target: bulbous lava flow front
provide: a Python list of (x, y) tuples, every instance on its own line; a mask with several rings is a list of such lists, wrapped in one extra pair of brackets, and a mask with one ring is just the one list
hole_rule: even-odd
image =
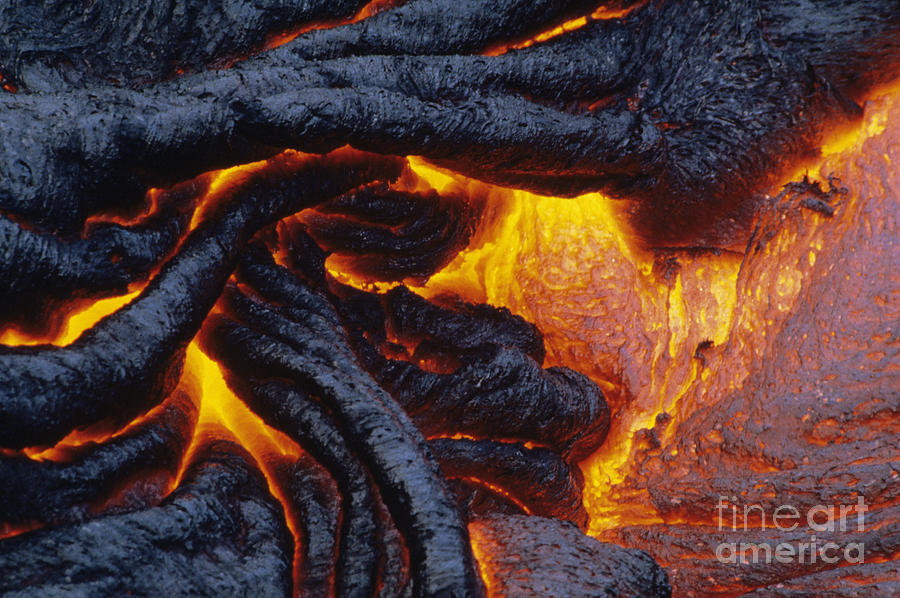
[[(898, 441), (898, 292), (900, 177), (900, 91), (896, 87), (872, 95), (861, 126), (824, 146), (822, 160), (797, 170), (797, 181), (807, 172), (814, 182), (789, 186), (763, 210), (745, 254), (717, 251), (648, 252), (629, 234), (616, 214), (616, 204), (594, 194), (567, 201), (494, 188), (489, 192), (505, 201), (506, 215), (489, 233), (480, 230), (470, 248), (430, 281), (422, 293), (454, 290), (469, 299), (503, 305), (536, 324), (545, 335), (549, 364), (563, 364), (588, 374), (612, 396), (613, 425), (605, 446), (581, 464), (586, 477), (585, 503), (591, 515), (591, 533), (604, 540), (646, 549), (668, 569), (676, 595), (734, 595), (778, 584), (814, 592), (852, 578), (875, 591), (882, 578), (896, 577), (898, 509)], [(865, 543), (865, 565), (851, 560), (747, 564), (717, 560), (715, 551), (723, 545), (808, 543), (817, 530), (804, 521), (795, 532), (761, 528), (760, 512), (769, 517), (782, 504), (805, 514), (815, 506), (845, 508), (852, 523), (845, 532), (819, 532), (816, 545)], [(861, 499), (870, 516), (861, 532), (855, 528)], [(742, 517), (745, 505), (757, 519)], [(732, 504), (740, 517), (732, 522)], [(721, 496), (728, 504), (717, 511)]]

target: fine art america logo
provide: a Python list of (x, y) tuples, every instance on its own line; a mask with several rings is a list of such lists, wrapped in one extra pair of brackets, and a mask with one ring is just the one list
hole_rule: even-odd
[(860, 496), (854, 505), (815, 505), (804, 511), (788, 504), (778, 506), (768, 511), (760, 504), (740, 505), (737, 498), (720, 496), (716, 508), (718, 519), (718, 530), (723, 531), (777, 530), (783, 532), (789, 532), (806, 527), (811, 533), (801, 541), (773, 543), (767, 542), (721, 542), (716, 549), (716, 557), (720, 562), (733, 564), (780, 563), (792, 563), (811, 564), (818, 562), (833, 564), (841, 561), (848, 563), (863, 563), (865, 556), (865, 547), (863, 542), (850, 542), (839, 544), (832, 540), (824, 541), (816, 537), (817, 532), (831, 537), (838, 532), (864, 532), (865, 518), (868, 507)]

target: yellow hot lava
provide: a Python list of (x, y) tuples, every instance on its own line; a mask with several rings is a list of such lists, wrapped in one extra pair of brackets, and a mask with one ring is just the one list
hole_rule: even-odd
[(142, 284), (124, 295), (110, 297), (77, 307), (70, 313), (66, 315), (64, 324), (60, 329), (59, 333), (48, 336), (41, 336), (23, 332), (13, 327), (6, 327), (0, 331), (0, 345), (14, 346), (48, 344), (59, 346), (65, 346), (70, 344), (105, 316), (111, 314), (131, 301), (142, 291)]
[[(417, 179), (407, 182), (412, 188), (463, 188), (489, 196), (488, 212), (468, 248), (416, 290), (425, 297), (451, 292), (469, 301), (504, 306), (537, 325), (545, 337), (548, 365), (564, 365), (587, 374), (606, 390), (615, 416), (605, 445), (581, 465), (586, 479), (585, 504), (591, 516), (590, 534), (597, 535), (620, 525), (662, 522), (661, 516), (626, 484), (635, 453), (643, 447), (664, 445), (667, 431), (710, 396), (741, 386), (760, 334), (790, 310), (824, 242), (815, 228), (802, 238), (786, 233), (771, 240), (763, 250), (776, 257), (765, 271), (742, 271), (743, 255), (718, 251), (657, 253), (644, 249), (623, 223), (618, 203), (596, 192), (567, 200), (487, 185), (429, 165), (419, 158), (409, 159)], [(201, 406), (200, 424), (203, 430), (226, 429), (253, 454), (266, 474), (273, 494), (283, 501), (270, 463), (300, 456), (300, 447), (264, 423), (227, 389), (220, 367), (191, 343), (187, 353), (185, 376), (194, 377)], [(900, 100), (900, 86), (882, 93), (888, 98), (871, 104), (863, 123), (826, 143), (819, 164), (805, 166), (822, 180), (845, 156), (858, 153), (866, 139), (884, 132), (889, 112)], [(137, 292), (97, 302), (70, 318), (65, 332), (52, 339), (36, 339), (4, 329), (0, 343), (10, 345), (43, 342), (67, 345), (98, 320), (131, 300)], [(240, 169), (255, 168), (256, 164), (217, 174), (208, 194), (212, 194)], [(364, 287), (366, 283), (332, 271), (338, 278)]]
[[(743, 255), (724, 251), (653, 253), (642, 249), (619, 215), (616, 202), (596, 193), (566, 200), (480, 184), (412, 158), (414, 173), (439, 191), (452, 185), (474, 187), (490, 195), (489, 205), (501, 215), (485, 221), (468, 248), (420, 288), (413, 289), (426, 297), (446, 292), (457, 294), (469, 301), (504, 306), (537, 325), (545, 337), (548, 365), (564, 365), (589, 375), (608, 392), (614, 415), (610, 434), (604, 446), (581, 465), (586, 479), (585, 504), (591, 516), (590, 534), (600, 536), (604, 530), (626, 524), (661, 523), (661, 516), (626, 483), (636, 451), (665, 445), (666, 433), (709, 397), (739, 388), (760, 345), (757, 338), (789, 312), (824, 243), (821, 230), (812, 228), (802, 238), (787, 230), (770, 240), (763, 251), (772, 258), (755, 261), (766, 266), (742, 272)], [(900, 85), (873, 93), (864, 120), (853, 128), (837, 132), (823, 145), (822, 156), (814, 163), (801, 165), (786, 181), (801, 179), (805, 172), (815, 173), (827, 190), (827, 178), (844, 160), (860, 153), (865, 140), (884, 133), (889, 111), (900, 102)]]
[[(479, 231), (470, 247), (417, 291), (426, 296), (445, 292), (456, 293), (468, 301), (504, 306), (537, 325), (544, 335), (548, 353), (545, 365), (564, 365), (590, 375), (606, 391), (617, 414), (606, 445), (584, 467), (589, 495), (620, 482), (636, 430), (653, 427), (658, 415), (671, 410), (697, 376), (700, 368), (691, 356), (702, 342), (723, 343), (730, 327), (740, 255), (727, 253), (657, 257), (643, 249), (622, 223), (616, 202), (598, 193), (567, 199), (539, 196), (524, 191), (490, 188), (490, 206), (502, 206), (503, 213), (491, 231)], [(451, 184), (463, 184), (454, 176), (413, 159), (414, 171), (440, 190)], [(604, 518), (596, 507), (592, 512), (592, 526), (602, 526)]]
[(370, 0), (352, 17), (348, 19), (340, 19), (331, 21), (319, 22), (279, 33), (271, 36), (264, 48), (268, 50), (281, 46), (291, 41), (304, 33), (315, 30), (324, 29), (355, 23), (361, 21), (390, 8), (397, 4), (398, 0)]
[(569, 20), (559, 25), (535, 35), (531, 38), (514, 44), (504, 44), (490, 48), (483, 53), (487, 55), (499, 55), (508, 51), (526, 48), (535, 44), (539, 44), (579, 29), (585, 26), (592, 21), (623, 18), (644, 3), (636, 3), (635, 5), (620, 9), (610, 9), (602, 5), (589, 14)]

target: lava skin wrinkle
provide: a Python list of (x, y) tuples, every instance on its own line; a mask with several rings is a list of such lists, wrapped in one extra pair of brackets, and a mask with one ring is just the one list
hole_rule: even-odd
[[(563, 367), (540, 368), (545, 352), (541, 333), (532, 325), (505, 309), (454, 302), (448, 307), (433, 304), (402, 287), (396, 287), (378, 299), (346, 288), (339, 289), (346, 297), (342, 313), (351, 332), (357, 354), (369, 372), (403, 407), (426, 436), (457, 434), (532, 442), (554, 449), (570, 463), (575, 463), (592, 453), (603, 441), (609, 428), (610, 412), (602, 391), (587, 377)], [(378, 347), (385, 347), (387, 329), (406, 341), (417, 343), (410, 361), (386, 358)], [(441, 347), (436, 359), (451, 366), (446, 374), (428, 371), (416, 365), (416, 358), (423, 352), (432, 360), (436, 355), (429, 347)]]
[(582, 502), (583, 479), (577, 466), (570, 467), (553, 451), (540, 448), (528, 448), (519, 443), (506, 443), (484, 440), (442, 438), (430, 440), (429, 445), (435, 457), (440, 463), (443, 474), (449, 479), (474, 478), (509, 492), (527, 513), (571, 522), (585, 530), (589, 517)]
[[(176, 390), (172, 397), (160, 406), (159, 410), (128, 430), (101, 443), (90, 443), (65, 449), (51, 460), (35, 460), (24, 455), (0, 455), (0, 521), (14, 525), (59, 525), (93, 517), (99, 512), (125, 508), (150, 507), (169, 491), (168, 484), (175, 479), (192, 437), (199, 411), (185, 392)], [(109, 505), (110, 500), (123, 493), (127, 494), (124, 506)], [(154, 480), (153, 484), (147, 483), (148, 477)]]
[(404, 340), (418, 343), (416, 350), (426, 344), (429, 352), (452, 352), (458, 355), (471, 354), (492, 345), (518, 349), (540, 365), (544, 360), (545, 350), (541, 333), (534, 325), (505, 309), (482, 304), (473, 304), (450, 300), (446, 306), (435, 305), (404, 287), (398, 287), (386, 293), (383, 299), (388, 324), (393, 333)]
[(10, 5), (0, 8), (0, 64), (5, 77), (27, 90), (40, 91), (114, 83), (136, 87), (172, 78), (187, 72), (224, 66), (264, 49), (273, 34), (320, 22), (351, 18), (369, 0), (305, 0), (301, 2), (285, 2), (281, 0), (228, 0), (224, 2), (205, 0), (167, 4), (105, 0), (83, 4), (54, 0), (33, 6)]
[(137, 594), (180, 596), (236, 596), (283, 597), (290, 594), (292, 544), (281, 504), (269, 494), (266, 482), (244, 450), (229, 441), (213, 441), (198, 448), (179, 487), (157, 507), (131, 513), (106, 516), (88, 522), (32, 532), (0, 542), (0, 590), (4, 595), (46, 597)]
[(295, 571), (293, 595), (313, 598), (320, 596), (343, 595), (336, 592), (336, 587), (341, 587), (341, 579), (338, 575), (338, 529), (346, 512), (342, 510), (342, 497), (328, 470), (308, 454), (304, 454), (292, 462), (282, 464), (275, 476), (287, 497), (288, 503), (297, 513), (294, 521), (299, 542), (299, 554), (294, 557), (300, 571)]
[[(290, 379), (304, 391), (320, 398), (337, 416), (351, 445), (366, 465), (381, 490), (383, 499), (409, 547), (414, 593), (418, 596), (445, 595), (478, 595), (481, 581), (475, 572), (466, 529), (421, 435), (395, 401), (368, 376), (356, 362), (341, 328), (333, 324), (337, 316), (329, 303), (322, 301), (308, 301), (301, 295), (294, 307), (301, 311), (310, 304), (325, 316), (294, 318), (250, 299), (242, 300), (233, 293), (231, 305), (238, 317), (252, 328), (223, 317), (211, 317), (205, 343), (216, 357), (234, 350), (230, 363), (242, 355), (243, 368), (272, 377)], [(286, 270), (270, 263), (270, 269), (280, 268), (282, 278), (291, 276)], [(278, 281), (278, 275), (273, 272), (267, 279)], [(247, 370), (238, 370), (238, 374), (248, 375)]]
[(318, 245), (327, 251), (345, 257), (346, 269), (350, 274), (358, 273), (370, 279), (386, 281), (411, 279), (423, 281), (432, 273), (444, 266), (468, 244), (482, 207), (479, 202), (459, 194), (417, 193), (392, 190), (384, 184), (348, 194), (301, 215), (301, 221)]
[[(380, 496), (378, 489), (367, 470), (347, 445), (331, 414), (318, 401), (299, 390), (297, 386), (281, 380), (261, 380), (248, 376), (235, 376), (232, 372), (240, 371), (240, 366), (227, 354), (222, 354), (222, 363), (229, 370), (228, 381), (243, 400), (268, 423), (295, 438), (321, 465), (329, 479), (333, 476), (340, 499), (340, 510), (331, 505), (322, 512), (340, 518), (340, 528), (330, 542), (336, 549), (336, 555), (329, 555), (334, 561), (331, 566), (333, 583), (339, 596), (411, 596), (412, 588), (405, 544)], [(317, 587), (304, 576), (298, 589), (303, 594), (318, 596)], [(305, 500), (300, 482), (292, 486), (294, 490), (292, 502), (300, 508)], [(311, 556), (304, 559), (304, 570), (312, 568), (317, 561)]]
[(371, 596), (377, 581), (378, 542), (376, 524), (375, 490), (370, 475), (347, 445), (332, 416), (321, 404), (289, 383), (277, 380), (258, 380), (245, 376), (247, 368), (241, 368), (237, 355), (222, 351), (219, 355), (224, 366), (234, 372), (242, 372), (241, 376), (231, 375), (227, 380), (242, 399), (267, 422), (293, 437), (334, 477), (342, 498), (342, 511), (338, 561), (336, 565), (336, 586), (339, 596)]
[[(334, 162), (318, 156), (297, 162), (291, 155), (276, 160), (270, 173), (251, 175), (235, 197), (185, 238), (178, 252), (134, 301), (95, 325), (68, 347), (2, 347), (0, 359), (0, 446), (14, 449), (56, 442), (72, 430), (108, 418), (127, 421), (168, 395), (177, 383), (183, 349), (195, 334), (221, 292), (236, 263), (241, 248), (258, 229), (305, 206), (349, 190), (376, 178), (390, 179), (399, 174), (397, 159), (352, 153)], [(142, 343), (133, 343), (136, 334)]]
[(609, 409), (600, 389), (587, 378), (566, 368), (542, 368), (535, 362), (517, 350), (492, 348), (450, 374), (437, 374), (425, 371), (406, 361), (386, 359), (364, 346), (360, 353), (377, 380), (395, 396), (426, 434), (450, 433), (499, 436), (508, 439), (524, 439), (557, 449), (573, 462), (588, 455), (602, 443), (609, 426)]
[(114, 220), (93, 222), (86, 233), (66, 241), (54, 235), (27, 228), (0, 214), (0, 245), (5, 249), (0, 256), (0, 313), (7, 324), (13, 322), (30, 331), (50, 332), (58, 324), (49, 317), (61, 305), (74, 299), (94, 298), (125, 291), (127, 285), (143, 278), (168, 256), (188, 229), (193, 208), (208, 186), (197, 179), (159, 194), (157, 201), (161, 208), (139, 222), (123, 225)]

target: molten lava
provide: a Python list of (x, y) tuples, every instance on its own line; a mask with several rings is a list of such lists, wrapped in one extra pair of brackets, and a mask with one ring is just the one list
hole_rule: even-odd
[(124, 295), (116, 296), (91, 302), (86, 305), (75, 307), (72, 312), (64, 317), (65, 322), (58, 333), (50, 336), (40, 336), (20, 331), (13, 327), (6, 327), (0, 331), (0, 344), (12, 346), (50, 344), (58, 346), (64, 346), (70, 344), (105, 316), (111, 314), (131, 301), (142, 291), (143, 283), (138, 288)]
[(523, 49), (558, 37), (586, 26), (590, 22), (598, 20), (623, 18), (643, 4), (639, 2), (627, 7), (619, 9), (611, 9), (602, 5), (589, 14), (569, 20), (552, 28), (537, 34), (530, 38), (514, 44), (505, 44), (485, 50), (484, 55), (499, 55), (509, 51)]
[(264, 50), (270, 50), (279, 47), (291, 41), (304, 33), (315, 30), (326, 29), (359, 22), (394, 6), (398, 4), (400, 0), (372, 0), (366, 4), (350, 19), (337, 20), (329, 22), (320, 22), (272, 35), (266, 44)]
[[(284, 434), (269, 427), (241, 401), (233, 393), (226, 384), (220, 366), (201, 351), (196, 342), (192, 342), (188, 347), (185, 364), (185, 376), (192, 380), (201, 406), (198, 433), (193, 442), (197, 444), (201, 436), (235, 440), (249, 451), (266, 477), (270, 492), (281, 502), (287, 516), (287, 524), (295, 540), (294, 559), (294, 576), (299, 588), (298, 574), (302, 569), (299, 559), (302, 554), (293, 505), (285, 497), (275, 468), (280, 464), (296, 461), (303, 453), (302, 449)], [(184, 462), (191, 461), (189, 452)]]
[[(489, 596), (521, 595), (538, 563), (551, 562), (563, 595), (588, 575), (623, 583), (618, 592), (707, 597), (801, 588), (809, 595), (900, 577), (900, 342), (900, 84), (868, 93), (861, 121), (854, 103), (895, 67), (890, 12), (822, 10), (834, 51), (810, 40), (818, 24), (775, 3), (698, 3), (680, 22), (677, 2), (619, 2), (614, 9), (511, 3), (496, 23), (475, 4), (420, 2), (360, 24), (404, 0), (370, 0), (315, 18), (278, 22), (225, 56), (200, 56), (192, 67), (173, 54), (158, 76), (130, 81), (128, 61), (102, 60), (103, 40), (86, 40), (99, 54), (41, 48), (41, 35), (15, 48), (22, 74), (0, 77), (10, 114), (22, 114), (25, 135), (6, 149), (4, 200), (11, 206), (7, 234), (26, 247), (7, 261), (15, 318), (0, 328), (0, 345), (10, 347), (4, 399), (6, 478), (46, 483), (46, 513), (5, 497), (11, 519), (0, 518), (0, 539), (44, 527), (64, 535), (87, 519), (160, 508), (152, 517), (171, 522), (165, 497), (204, 502), (218, 488), (207, 480), (240, 480), (218, 498), (272, 523), (268, 545), (287, 588), (293, 539), (293, 592), (332, 593), (359, 583), (364, 594), (441, 594), (441, 584), (478, 594), (479, 573)], [(432, 318), (471, 337), (477, 317), (449, 325), (451, 306), (486, 307), (530, 328), (540, 352), (504, 341), (456, 346), (431, 330), (406, 335), (387, 305), (400, 285), (431, 301), (432, 316), (408, 306), (407, 320)], [(782, 185), (756, 204), (755, 227), (743, 252), (728, 236), (688, 236), (720, 247), (660, 247), (683, 241), (673, 229), (752, 222), (726, 203), (787, 173)], [(747, 554), (776, 543), (813, 546), (820, 542), (866, 546), (866, 559), (747, 562)], [(855, 529), (821, 529), (812, 516), (788, 531), (766, 516), (786, 506), (805, 512), (840, 508), (860, 521)], [(106, 213), (120, 185), (138, 199), (147, 182), (271, 154), (275, 157), (203, 174)], [(500, 429), (521, 396), (550, 415), (537, 438)], [(781, 153), (797, 155), (830, 123), (845, 119), (813, 159), (778, 163)], [(155, 557), (191, 552), (211, 524), (194, 524)], [(104, 463), (101, 448), (135, 439), (144, 426), (161, 436)], [(471, 435), (427, 427), (425, 416), (482, 423)], [(471, 412), (402, 402), (402, 393), (456, 400)], [(262, 536), (264, 527), (235, 518), (234, 544), (262, 554), (241, 534)], [(545, 191), (546, 195), (489, 184), (439, 167), (408, 151), (484, 179)], [(580, 518), (523, 499), (535, 487)], [(567, 384), (592, 408), (564, 415)], [(494, 421), (482, 416), (479, 391), (497, 404)], [(37, 264), (26, 272), (20, 287), (11, 274), (32, 256)], [(45, 138), (39, 114), (64, 122)], [(629, 201), (595, 193), (561, 197), (600, 187)], [(666, 223), (641, 227), (641, 210)], [(179, 533), (160, 523), (151, 539)], [(533, 383), (558, 403), (521, 389)], [(300, 153), (347, 144), (323, 156)], [(560, 441), (569, 418), (580, 428)]]
[[(190, 448), (185, 454), (179, 475), (172, 480), (169, 492), (176, 488), (197, 447), (213, 439), (234, 440), (249, 451), (268, 481), (270, 492), (281, 502), (287, 517), (287, 524), (295, 539), (295, 581), (302, 568), (299, 560), (303, 554), (299, 547), (300, 538), (295, 521), (295, 507), (284, 496), (276, 468), (295, 462), (304, 453), (298, 445), (282, 433), (269, 427), (232, 393), (226, 384), (220, 366), (201, 351), (196, 342), (191, 342), (186, 351), (182, 382), (200, 409), (199, 421)], [(129, 293), (95, 301), (83, 306), (78, 301), (71, 312), (64, 315), (60, 333), (50, 336), (39, 336), (8, 327), (0, 332), (0, 343), (11, 346), (51, 344), (66, 347), (105, 317), (115, 312), (138, 296), (147, 284), (142, 281)], [(266, 160), (204, 174), (199, 177), (208, 181), (207, 190), (196, 206), (189, 230), (194, 230), (221, 201), (227, 201), (229, 189), (241, 183), (248, 176), (266, 167)], [(34, 460), (64, 460), (71, 449), (93, 443), (98, 444), (128, 431), (156, 413), (163, 406), (158, 406), (120, 430), (110, 430), (108, 426), (99, 425), (85, 430), (76, 429), (52, 447), (29, 447), (21, 453)], [(109, 214), (92, 218), (90, 223), (115, 222), (125, 225), (140, 222), (145, 216), (157, 212), (158, 191), (150, 190), (144, 211), (132, 217)], [(0, 536), (5, 537), (31, 530), (32, 526), (4, 530)], [(302, 161), (303, 154), (287, 151), (291, 155)]]
[[(487, 185), (410, 158), (411, 170), (395, 186), (408, 191), (451, 190), (487, 197), (489, 207), (467, 249), (415, 291), (428, 298), (449, 292), (470, 302), (506, 307), (541, 328), (547, 348), (547, 365), (564, 365), (587, 374), (606, 391), (615, 416), (605, 445), (581, 465), (586, 481), (585, 499), (592, 536), (649, 549), (662, 564), (671, 566), (676, 584), (724, 595), (754, 587), (752, 582), (733, 582), (707, 569), (678, 564), (681, 555), (669, 545), (648, 546), (643, 531), (668, 525), (688, 536), (710, 530), (715, 512), (689, 488), (709, 481), (698, 468), (699, 456), (718, 451), (718, 474), (747, 475), (764, 486), (769, 475), (801, 465), (790, 460), (800, 453), (784, 438), (769, 439), (765, 417), (790, 418), (791, 412), (752, 410), (747, 395), (764, 402), (775, 392), (809, 393), (809, 381), (771, 368), (811, 370), (824, 379), (847, 380), (837, 363), (840, 352), (863, 351), (860, 363), (896, 377), (896, 330), (884, 326), (865, 339), (853, 335), (873, 325), (857, 308), (867, 300), (881, 322), (897, 322), (897, 288), (897, 236), (900, 88), (872, 95), (863, 123), (826, 144), (819, 164), (805, 167), (824, 189), (821, 197), (805, 194), (796, 205), (774, 203), (762, 217), (745, 255), (723, 250), (651, 250), (627, 228), (620, 203), (596, 193), (567, 200)], [(221, 368), (192, 342), (187, 350), (184, 373), (200, 405), (200, 426), (193, 443), (210, 435), (232, 437), (249, 450), (268, 479), (270, 491), (283, 503), (300, 556), (298, 535), (290, 503), (283, 495), (273, 465), (302, 455), (299, 445), (266, 425), (226, 387)], [(849, 409), (870, 424), (869, 432), (850, 430), (848, 420), (800, 415), (798, 433), (807, 444), (823, 447), (900, 431), (884, 414), (891, 410), (886, 389), (874, 385), (869, 402), (857, 401)], [(10, 345), (49, 343), (66, 346), (100, 319), (133, 299), (141, 290), (99, 301), (68, 316), (65, 331), (51, 338), (36, 338), (12, 329), (3, 330), (0, 343)], [(201, 221), (204, 209), (241, 176), (265, 168), (265, 161), (213, 173), (205, 199), (195, 213), (191, 230)], [(25, 451), (35, 459), (52, 459), (66, 447), (108, 438), (78, 431), (51, 449)], [(381, 293), (398, 284), (364, 280), (336, 269), (333, 258), (328, 265), (336, 280)], [(737, 433), (755, 431), (732, 456), (725, 448)], [(485, 561), (480, 533), (473, 531), (473, 550), (478, 561)], [(832, 174), (850, 191), (826, 195)], [(491, 595), (494, 581), (483, 565), (481, 571)], [(726, 411), (723, 421), (710, 416), (718, 406)], [(885, 525), (896, 520), (884, 502)], [(862, 246), (868, 233), (882, 245)], [(784, 347), (786, 329), (797, 348)], [(882, 462), (882, 456), (868, 454), (866, 463)], [(815, 316), (820, 301), (828, 316)], [(778, 435), (790, 429), (773, 425)], [(870, 293), (860, 299), (855, 289)], [(796, 318), (808, 317), (804, 328)], [(874, 557), (889, 561), (891, 553)]]
[[(825, 143), (819, 163), (802, 167), (817, 179), (827, 192), (831, 175), (850, 193), (803, 198), (798, 206), (774, 208), (763, 217), (746, 255), (722, 251), (648, 251), (626, 231), (615, 202), (596, 194), (566, 200), (495, 188), (488, 190), (493, 206), (502, 206), (503, 217), (479, 230), (471, 246), (417, 291), (426, 296), (450, 291), (472, 301), (504, 306), (537, 325), (545, 335), (548, 362), (585, 372), (610, 392), (615, 415), (606, 444), (582, 465), (586, 480), (585, 503), (591, 515), (591, 535), (647, 549), (665, 564), (676, 565), (671, 546), (648, 547), (648, 536), (627, 531), (657, 525), (713, 524), (715, 510), (689, 509), (691, 487), (700, 484), (697, 460), (702, 448), (729, 443), (720, 423), (706, 430), (690, 419), (710, 410), (721, 398), (748, 390), (764, 402), (781, 389), (807, 393), (815, 378), (847, 380), (828, 360), (843, 360), (840, 352), (863, 351), (859, 369), (874, 368), (881, 376), (896, 377), (896, 332), (887, 323), (896, 322), (897, 258), (898, 145), (900, 114), (900, 89), (895, 87), (872, 95), (863, 123)], [(887, 413), (890, 391), (874, 382), (869, 392), (862, 382), (847, 383), (844, 393), (855, 387), (873, 394), (849, 406), (866, 423), (853, 433), (851, 421), (824, 417), (810, 429), (810, 412), (796, 420), (810, 445), (827, 446), (846, 437), (875, 439), (897, 428)], [(790, 469), (798, 449), (778, 451), (775, 440), (754, 439), (746, 422), (762, 417), (752, 429), (764, 430), (767, 417), (791, 419), (788, 410), (752, 413), (748, 404), (744, 411), (732, 406), (732, 433), (746, 435), (747, 452), (734, 456), (734, 465), (765, 486), (770, 473)], [(709, 570), (674, 567), (681, 586), (728, 595), (754, 586), (702, 580)], [(767, 366), (806, 371), (806, 379), (784, 387), (760, 380), (758, 372)], [(448, 184), (478, 184), (414, 161), (415, 172), (439, 189)], [(814, 319), (789, 338), (800, 344), (795, 353), (780, 344), (797, 314), (815, 314), (818, 310), (830, 320)], [(892, 456), (890, 451), (865, 456), (866, 462), (882, 462)], [(781, 423), (770, 436), (795, 434)], [(666, 484), (666, 475), (684, 479), (677, 486)], [(881, 329), (869, 337), (859, 336), (872, 325)], [(823, 280), (833, 280), (834, 288), (823, 287)], [(657, 492), (677, 494), (661, 500)]]

